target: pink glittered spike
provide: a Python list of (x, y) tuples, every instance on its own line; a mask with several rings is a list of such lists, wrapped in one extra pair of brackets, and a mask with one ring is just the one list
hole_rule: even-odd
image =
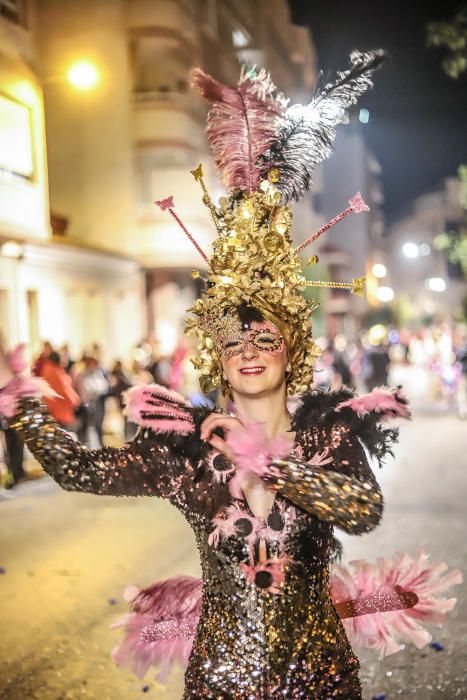
[(208, 263), (209, 262), (207, 257), (196, 241), (187, 229), (183, 223), (174, 210), (174, 205), (173, 196), (170, 196), (162, 200), (156, 200), (154, 203), (163, 211), (168, 210), (171, 215), (176, 221), (180, 227), (195, 247), (204, 260)]
[(352, 212), (357, 213), (365, 212), (370, 210), (363, 199), (360, 192), (357, 192), (349, 201), (349, 207), (348, 207), (338, 215), (332, 219), (315, 233), (307, 239), (296, 248), (296, 252), (298, 253), (311, 244), (316, 240), (324, 233), (338, 223)]
[(369, 207), (364, 201), (362, 197), (360, 192), (357, 192), (354, 197), (349, 200), (349, 204), (352, 209), (355, 213), (358, 213), (370, 211)]
[(174, 206), (173, 196), (170, 196), (162, 200), (156, 200), (154, 203), (163, 211), (173, 208)]

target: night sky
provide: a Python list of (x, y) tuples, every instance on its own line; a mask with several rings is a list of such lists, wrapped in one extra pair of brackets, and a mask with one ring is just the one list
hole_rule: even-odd
[(294, 22), (309, 27), (317, 50), (319, 69), (346, 69), (349, 54), (354, 49), (384, 48), (389, 54), (388, 62), (374, 76), (375, 87), (359, 104), (370, 109), (370, 121), (363, 129), (367, 143), (383, 167), (386, 218), (389, 223), (401, 213), (414, 197), (439, 187), (445, 176), (456, 174), (458, 165), (467, 160), (467, 74), (454, 81), (443, 73), (441, 66), (444, 49), (426, 49), (426, 26), (428, 22), (451, 19), (459, 7), (457, 2), (420, 3), (409, 0), (402, 2), (323, 0), (289, 0)]

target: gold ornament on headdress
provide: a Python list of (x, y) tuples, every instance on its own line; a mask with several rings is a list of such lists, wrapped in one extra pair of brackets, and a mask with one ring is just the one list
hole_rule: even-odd
[[(213, 217), (223, 233), (214, 240), (204, 296), (197, 300), (190, 310), (195, 316), (187, 319), (186, 332), (197, 336), (199, 355), (192, 361), (200, 373), (200, 386), (206, 392), (223, 385), (219, 344), (221, 338), (241, 334), (242, 328), (236, 309), (242, 304), (254, 307), (280, 330), (285, 340), (292, 368), (287, 384), (288, 394), (293, 395), (306, 391), (312, 383), (313, 366), (321, 351), (312, 339), (312, 313), (318, 306), (314, 300), (305, 299), (302, 293), (306, 287), (343, 288), (362, 296), (365, 278), (358, 278), (349, 283), (308, 280), (303, 276), (303, 268), (318, 261), (316, 255), (302, 262), (297, 249), (293, 247), (289, 233), (292, 221), (292, 214), (289, 205), (279, 205), (280, 196), (274, 184), (280, 175), (275, 171), (270, 178), (261, 182), (258, 191), (235, 198), (222, 198), (218, 210), (211, 202), (214, 212)], [(200, 166), (195, 170), (198, 181), (202, 180), (202, 170)], [(196, 270), (191, 276), (200, 277)]]

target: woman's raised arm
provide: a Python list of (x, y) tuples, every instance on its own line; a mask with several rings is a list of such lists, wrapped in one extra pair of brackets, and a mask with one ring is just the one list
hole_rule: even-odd
[(141, 429), (133, 441), (121, 448), (89, 449), (77, 441), (51, 418), (44, 404), (38, 399), (25, 397), (20, 400), (17, 411), (10, 422), (11, 427), (15, 429), (47, 473), (64, 489), (105, 495), (124, 496), (156, 496), (171, 498), (178, 492), (181, 478), (185, 469), (185, 461), (169, 443), (167, 435), (161, 435)]

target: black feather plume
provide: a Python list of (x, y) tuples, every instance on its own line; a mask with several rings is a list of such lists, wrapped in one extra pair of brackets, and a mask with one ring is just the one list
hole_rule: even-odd
[(298, 200), (312, 184), (312, 172), (320, 162), (330, 155), (336, 134), (335, 126), (348, 120), (348, 108), (373, 85), (371, 78), (372, 74), (383, 62), (385, 55), (381, 49), (367, 52), (353, 51), (350, 57), (351, 66), (348, 71), (338, 72), (336, 81), (322, 86), (318, 85), (310, 103), (306, 106), (294, 105), (287, 109), (285, 115), (285, 123), (280, 130), (277, 140), (262, 158), (265, 174), (270, 167), (278, 167), (282, 175), (276, 186), (282, 194), (284, 203), (292, 199)]

